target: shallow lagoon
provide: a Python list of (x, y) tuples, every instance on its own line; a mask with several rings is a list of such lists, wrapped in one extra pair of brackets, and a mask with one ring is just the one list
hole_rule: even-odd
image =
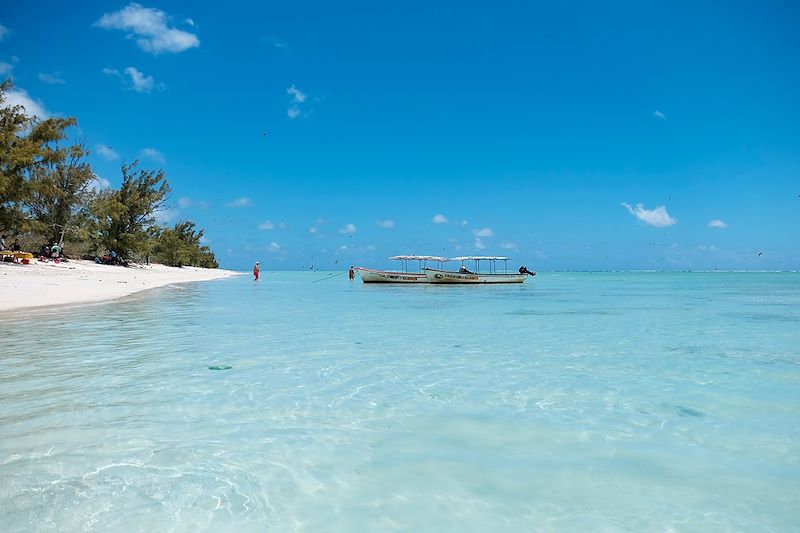
[(257, 284), (247, 277), (152, 290), (119, 302), (0, 317), (3, 341), (0, 395), (0, 522), (4, 531), (62, 530), (191, 531), (335, 530), (519, 531), (526, 530), (798, 530), (800, 521), (800, 275), (791, 273), (541, 273), (521, 286), (370, 286), (319, 273), (269, 273)]

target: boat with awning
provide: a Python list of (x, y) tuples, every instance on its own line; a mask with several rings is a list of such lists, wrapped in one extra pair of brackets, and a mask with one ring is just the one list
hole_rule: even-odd
[[(525, 267), (521, 267), (518, 272), (508, 272), (508, 257), (502, 256), (462, 256), (453, 258), (449, 260), (460, 262), (462, 267), (457, 271), (429, 268), (422, 268), (429, 283), (436, 284), (494, 284), (523, 283), (528, 275), (535, 275), (535, 272), (528, 272)], [(499, 268), (498, 262), (502, 262), (502, 268)]]
[[(429, 262), (435, 262), (440, 269), (448, 259), (444, 257), (425, 255), (398, 255), (387, 258), (390, 260), (401, 262), (401, 270), (378, 270), (361, 267), (357, 267), (356, 270), (364, 283), (427, 283), (428, 281), (426, 274), (423, 270)], [(416, 261), (417, 271), (412, 270)]]

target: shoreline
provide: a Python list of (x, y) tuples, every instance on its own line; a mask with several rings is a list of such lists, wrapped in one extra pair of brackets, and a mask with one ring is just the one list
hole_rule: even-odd
[(96, 303), (114, 300), (147, 290), (174, 284), (222, 279), (245, 274), (237, 271), (191, 267), (170, 267), (158, 264), (122, 266), (101, 265), (85, 260), (71, 260), (66, 263), (40, 263), (36, 261), (28, 265), (12, 263), (0, 263), (0, 317), (7, 316), (18, 310), (40, 310), (58, 306)]

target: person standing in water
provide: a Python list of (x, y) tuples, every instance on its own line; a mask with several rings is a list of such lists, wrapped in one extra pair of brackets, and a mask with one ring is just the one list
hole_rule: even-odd
[(354, 280), (355, 273), (354, 270), (353, 266), (350, 266), (348, 273), (349, 277), (350, 280)]
[(254, 281), (258, 281), (260, 272), (260, 267), (259, 262), (256, 262), (253, 268)]

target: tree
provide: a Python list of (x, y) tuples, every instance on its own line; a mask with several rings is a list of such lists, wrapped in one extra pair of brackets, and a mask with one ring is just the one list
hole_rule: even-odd
[(80, 230), (85, 230), (88, 220), (90, 203), (96, 193), (93, 186), (96, 182), (96, 178), (88, 162), (83, 159), (88, 152), (83, 144), (77, 144), (69, 147), (68, 152), (63, 152), (64, 157), (52, 162), (44, 163), (33, 170), (29, 184), (30, 196), (26, 206), (31, 218), (31, 229), (47, 238), (47, 243), (58, 243), (62, 248), (66, 236), (74, 241), (87, 237)]
[(170, 188), (166, 180), (166, 173), (162, 170), (148, 170), (139, 168), (137, 160), (130, 164), (122, 164), (121, 168), (123, 179), (119, 189), (100, 193), (92, 206), (92, 211), (96, 219), (97, 229), (96, 234), (97, 244), (110, 251), (115, 251), (121, 259), (130, 260), (133, 254), (140, 253), (147, 247), (150, 236), (149, 232), (155, 224), (154, 214), (163, 207)]
[(218, 264), (214, 255), (208, 247), (201, 244), (205, 230), (196, 231), (194, 222), (186, 220), (178, 223), (172, 228), (164, 228), (155, 239), (153, 247), (154, 261), (170, 266), (177, 266), (188, 265), (209, 268), (217, 268)]
[(22, 105), (6, 105), (7, 93), (14, 88), (11, 80), (7, 80), (0, 85), (0, 230), (19, 229), (26, 223), (20, 206), (28, 199), (30, 191), (28, 179), (33, 171), (40, 166), (53, 163), (65, 157), (64, 149), (52, 145), (66, 137), (65, 129), (76, 124), (75, 118), (49, 118), (43, 120), (26, 114)]

